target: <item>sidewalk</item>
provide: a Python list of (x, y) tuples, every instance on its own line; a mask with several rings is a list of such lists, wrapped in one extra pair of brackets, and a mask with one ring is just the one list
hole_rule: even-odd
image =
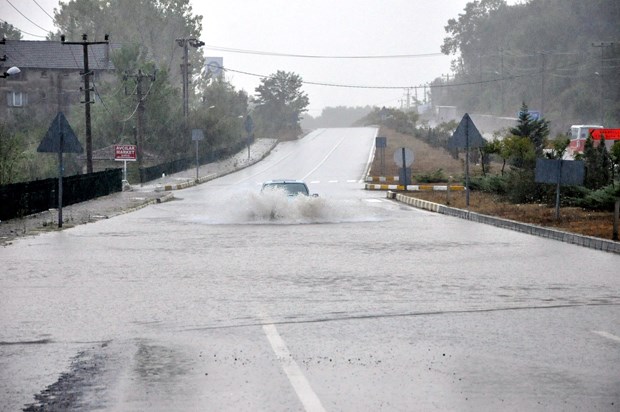
[[(246, 149), (227, 159), (217, 162), (201, 165), (199, 169), (199, 178), (196, 182), (196, 172), (195, 168), (159, 178), (141, 185), (137, 184), (131, 185), (131, 190), (115, 193), (88, 201), (63, 207), (63, 229), (112, 217), (121, 214), (131, 212), (151, 204), (164, 202), (174, 198), (174, 191), (206, 182), (252, 165), (266, 157), (277, 144), (277, 139), (259, 139), (250, 146), (250, 157)], [(27, 216), (21, 219), (14, 219), (0, 222), (0, 246), (8, 245), (15, 238), (58, 229), (58, 213), (56, 208), (51, 210)]]

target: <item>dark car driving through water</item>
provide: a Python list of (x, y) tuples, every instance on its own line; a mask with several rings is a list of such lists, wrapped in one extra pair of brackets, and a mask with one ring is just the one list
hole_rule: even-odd
[(305, 182), (299, 180), (283, 179), (278, 180), (272, 180), (264, 182), (262, 186), (261, 192), (268, 190), (283, 190), (290, 196), (296, 196), (300, 195), (309, 196), (319, 196), (316, 194), (310, 194), (308, 187)]

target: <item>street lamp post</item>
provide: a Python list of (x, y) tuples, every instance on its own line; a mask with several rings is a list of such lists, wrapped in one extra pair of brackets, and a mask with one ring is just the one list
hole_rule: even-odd
[(183, 62), (182, 67), (183, 87), (183, 111), (184, 117), (187, 117), (189, 112), (189, 65), (188, 50), (188, 46), (193, 46), (191, 47), (197, 48), (205, 45), (205, 43), (195, 38), (180, 38), (175, 40), (179, 46), (183, 47)]

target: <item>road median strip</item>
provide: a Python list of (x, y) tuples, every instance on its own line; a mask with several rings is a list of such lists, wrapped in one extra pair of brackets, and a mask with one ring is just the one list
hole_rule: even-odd
[(462, 209), (455, 208), (389, 191), (388, 190), (386, 197), (418, 208), (468, 220), (529, 234), (603, 251), (620, 254), (620, 242), (603, 239), (571, 233), (558, 230), (496, 217), (482, 214)]
[(448, 191), (448, 187), (450, 191), (461, 191), (465, 190), (464, 186), (458, 185), (407, 185), (406, 187), (403, 185), (389, 184), (373, 184), (365, 183), (365, 190), (386, 190), (409, 191)]

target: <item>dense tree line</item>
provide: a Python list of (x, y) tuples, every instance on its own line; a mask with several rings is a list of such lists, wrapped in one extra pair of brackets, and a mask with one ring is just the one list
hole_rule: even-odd
[(371, 106), (355, 107), (338, 106), (336, 107), (328, 107), (324, 108), (319, 116), (315, 117), (307, 114), (303, 116), (301, 125), (303, 129), (308, 130), (319, 128), (338, 127), (350, 127), (354, 125), (368, 114), (374, 110)]
[[(91, 107), (93, 150), (119, 143), (139, 144), (147, 159), (145, 166), (194, 156), (191, 129), (202, 129), (206, 139), (200, 146), (200, 157), (208, 159), (214, 151), (225, 152), (227, 148), (236, 147), (247, 138), (244, 122), (249, 113), (254, 119), (255, 127), (252, 131), (255, 137), (297, 136), (300, 131), (300, 118), (309, 103), (307, 95), (301, 90), (302, 80), (297, 74), (280, 71), (262, 80), (253, 99), (244, 91), (237, 90), (223, 77), (215, 77), (204, 70), (204, 57), (201, 51), (189, 46), (189, 61), (190, 85), (188, 93), (189, 111), (185, 117), (183, 107), (181, 63), (183, 52), (178, 39), (199, 39), (202, 29), (202, 16), (194, 16), (189, 0), (73, 0), (60, 3), (54, 14), (57, 31), (48, 35), (48, 39), (58, 41), (63, 34), (67, 41), (80, 41), (84, 33), (90, 41), (100, 41), (109, 33), (112, 46), (110, 55), (115, 67), (115, 80), (108, 81), (93, 80), (92, 85), (96, 101)], [(54, 158), (36, 153), (36, 148), (53, 119), (41, 115), (34, 106), (26, 106), (0, 122), (0, 184), (51, 177), (57, 174)], [(85, 119), (80, 105), (70, 110), (69, 121), (80, 140), (85, 134)], [(76, 155), (67, 155), (65, 174), (73, 174), (82, 172)], [(0, 33), (11, 39), (21, 39), (21, 32), (5, 22), (0, 28)], [(250, 111), (250, 102), (255, 110)]]
[(433, 83), (433, 101), (439, 105), (455, 105), (470, 113), (487, 113), (515, 117), (522, 102), (528, 102), (533, 110), (541, 111), (551, 123), (552, 130), (565, 132), (571, 124), (602, 124), (608, 127), (620, 127), (620, 78), (617, 74), (620, 66), (620, 3), (616, 0), (533, 0), (510, 6), (503, 0), (479, 0), (468, 3), (462, 14), (448, 22), (442, 52), (454, 57), (451, 74), (446, 78), (438, 78)]

